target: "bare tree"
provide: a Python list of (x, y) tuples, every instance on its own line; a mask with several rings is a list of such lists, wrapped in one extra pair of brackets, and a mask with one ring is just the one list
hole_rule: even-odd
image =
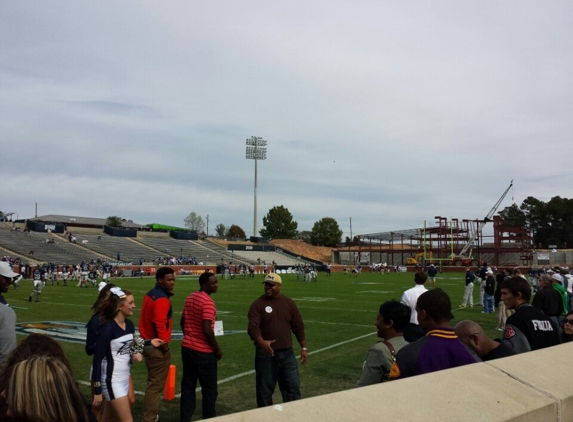
[(204, 232), (205, 228), (205, 223), (202, 217), (195, 212), (191, 212), (184, 220), (184, 225), (192, 231), (194, 231), (198, 233), (200, 233)]

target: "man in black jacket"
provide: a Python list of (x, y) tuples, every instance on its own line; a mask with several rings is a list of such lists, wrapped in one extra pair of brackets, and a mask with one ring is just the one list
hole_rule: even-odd
[(532, 306), (542, 311), (546, 315), (551, 318), (555, 325), (559, 325), (557, 318), (562, 315), (564, 311), (562, 298), (558, 291), (553, 288), (551, 278), (548, 274), (544, 274), (540, 277), (539, 282), (540, 288), (535, 295), (532, 302)]
[(504, 337), (505, 339), (509, 336), (516, 330), (524, 334), (528, 340), (532, 350), (535, 350), (556, 345), (560, 343), (560, 338), (557, 325), (555, 325), (551, 319), (538, 309), (532, 306), (529, 302), (531, 295), (531, 288), (528, 282), (523, 277), (515, 276), (503, 281), (501, 289), (501, 297), (508, 309), (515, 309), (515, 313), (507, 318), (507, 322)]

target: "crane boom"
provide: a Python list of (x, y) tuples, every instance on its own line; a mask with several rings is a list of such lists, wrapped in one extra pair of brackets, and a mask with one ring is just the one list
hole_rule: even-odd
[(505, 191), (492, 208), (489, 212), (484, 219), (478, 226), (478, 227), (459, 254), (460, 257), (464, 257), (468, 250), (472, 247), (475, 240), (479, 235), (487, 222), (491, 221), (492, 218), (499, 206), (502, 202), (513, 185), (513, 180), (511, 180), (509, 187)]

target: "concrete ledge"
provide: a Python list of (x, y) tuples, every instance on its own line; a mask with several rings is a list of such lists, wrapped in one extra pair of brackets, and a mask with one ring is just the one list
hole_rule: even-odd
[(520, 355), (510, 358), (501, 359), (488, 362), (489, 365), (498, 369), (534, 390), (541, 392), (555, 400), (558, 405), (559, 414), (557, 419), (546, 419), (553, 421), (573, 421), (573, 368), (571, 362), (573, 354), (573, 342), (562, 345)]
[(573, 380), (570, 361), (573, 354), (573, 342), (558, 346), (503, 359), (461, 367), (397, 381), (315, 397), (294, 402), (218, 417), (222, 421), (297, 421), (368, 421), (372, 420), (441, 422), (468, 421), (524, 421), (528, 422), (573, 421)]

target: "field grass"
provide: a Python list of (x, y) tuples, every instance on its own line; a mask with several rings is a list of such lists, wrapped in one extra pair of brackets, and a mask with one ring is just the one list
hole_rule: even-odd
[[(342, 274), (334, 274), (329, 279), (321, 272), (317, 283), (300, 283), (294, 275), (283, 275), (282, 293), (295, 300), (303, 316), (310, 355), (308, 364), (300, 367), (303, 398), (354, 388), (360, 375), (362, 363), (370, 346), (376, 341), (374, 323), (378, 307), (383, 301), (400, 298), (403, 291), (413, 286), (413, 273), (395, 273), (384, 275), (364, 273), (357, 278)], [(218, 319), (223, 321), (226, 334), (218, 339), (224, 353), (218, 367), (219, 395), (217, 402), (217, 414), (222, 415), (255, 408), (254, 347), (246, 332), (247, 320), (246, 315), (251, 302), (263, 293), (262, 274), (253, 279), (219, 280), (219, 291), (213, 297), (218, 309)], [(91, 315), (90, 308), (97, 296), (96, 288), (82, 289), (75, 287), (76, 282), (71, 282), (69, 287), (57, 286), (45, 286), (39, 303), (28, 303), (28, 296), (32, 289), (32, 281), (21, 280), (21, 289), (4, 294), (16, 312), (18, 324), (29, 327), (42, 326), (36, 323), (74, 321), (84, 324)], [(454, 317), (452, 325), (463, 319), (472, 319), (480, 323), (492, 338), (499, 334), (495, 329), (495, 315), (482, 315), (480, 307), (457, 309), (463, 293), (463, 273), (438, 274), (438, 285), (451, 296)], [(88, 377), (91, 359), (84, 353), (84, 344), (62, 341), (62, 345), (68, 357), (85, 396), (89, 397)], [(179, 321), (185, 298), (198, 287), (197, 278), (179, 276), (176, 280), (174, 295), (172, 299), (174, 330), (180, 331)], [(137, 307), (141, 304), (143, 296), (156, 282), (151, 278), (120, 278), (113, 282), (133, 292)], [(160, 421), (165, 422), (179, 421), (179, 398), (161, 402)], [(135, 363), (132, 372), (136, 391), (144, 392), (146, 380), (145, 363)], [(172, 361), (178, 368), (176, 394), (180, 391), (181, 362), (180, 353), (180, 339), (171, 343)], [(143, 396), (139, 394), (133, 412), (135, 421), (141, 417)], [(200, 419), (200, 394), (198, 394), (198, 407), (193, 419)], [(135, 309), (133, 318), (136, 328), (139, 317), (139, 309)], [(275, 392), (275, 403), (281, 403), (280, 393)], [(480, 296), (477, 288), (473, 290), (475, 300)], [(84, 332), (77, 332), (76, 337), (83, 338)]]

